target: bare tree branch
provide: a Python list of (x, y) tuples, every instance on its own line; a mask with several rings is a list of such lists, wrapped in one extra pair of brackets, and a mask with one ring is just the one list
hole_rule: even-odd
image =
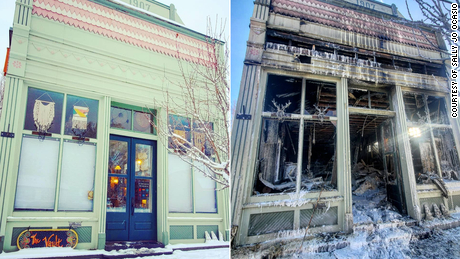
[(176, 42), (178, 67), (180, 72), (180, 79), (164, 77), (164, 101), (155, 101), (157, 106), (165, 111), (163, 115), (152, 113), (157, 123), (151, 123), (156, 128), (160, 142), (193, 167), (195, 171), (198, 171), (221, 185), (221, 189), (229, 187), (230, 121), (230, 104), (228, 76), (228, 61), (229, 53), (228, 48), (223, 41), (225, 29), (223, 25), (219, 26), (217, 21), (214, 28), (209, 19), (207, 29), (206, 43), (199, 53), (199, 62), (187, 62), (180, 58), (180, 44)]

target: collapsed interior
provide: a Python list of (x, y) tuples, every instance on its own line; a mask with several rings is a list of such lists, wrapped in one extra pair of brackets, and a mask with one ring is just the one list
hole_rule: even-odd
[[(336, 156), (336, 120), (332, 119), (336, 117), (336, 84), (310, 80), (305, 80), (305, 98), (302, 99), (302, 78), (273, 75), (269, 75), (264, 105), (264, 112), (269, 115), (263, 117), (260, 138), (258, 165), (254, 183), (254, 194), (292, 192), (296, 191), (297, 182), (300, 181), (301, 191), (314, 191), (322, 188), (329, 189), (336, 188), (337, 175)], [(298, 170), (301, 172), (301, 178), (297, 180)], [(301, 128), (301, 121), (303, 121), (303, 127)]]
[(393, 121), (392, 117), (358, 114), (350, 114), (350, 138), (352, 178), (352, 186), (353, 216), (355, 224), (372, 222), (387, 221), (400, 217), (405, 211), (401, 186), (402, 184), (399, 172), (399, 166), (397, 163), (396, 152), (393, 128)]

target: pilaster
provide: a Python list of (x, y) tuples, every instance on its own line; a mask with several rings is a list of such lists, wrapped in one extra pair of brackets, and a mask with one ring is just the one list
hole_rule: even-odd
[(13, 27), (13, 34), (11, 44), (11, 48), (9, 61), (8, 66), (8, 74), (23, 77), (25, 73), (26, 61), (26, 57), (28, 52), (29, 32), (30, 31), (31, 15), (33, 7), (33, 0), (17, 0), (16, 4)]
[(404, 192), (408, 214), (413, 218), (419, 221), (421, 220), (421, 210), (417, 193), (416, 182), (411, 151), (410, 145), (410, 141), (407, 128), (406, 117), (403, 95), (400, 85), (396, 85), (391, 91), (391, 103), (396, 114), (395, 119), (395, 136), (398, 149), (401, 168), (401, 172), (403, 181)]
[(262, 57), (264, 46), (266, 30), (266, 24), (268, 17), (270, 4), (270, 0), (256, 0), (254, 3), (254, 8), (253, 15), (250, 21), (250, 32), (247, 44), (247, 49), (245, 59), (246, 62), (254, 62), (259, 63), (262, 61)]
[(102, 166), (102, 174), (99, 174), (100, 180), (100, 184), (98, 189), (96, 186), (95, 190), (100, 189), (100, 194), (96, 193), (95, 197), (100, 197), (100, 213), (98, 216), (99, 220), (98, 241), (97, 245), (98, 249), (104, 249), (106, 241), (106, 216), (107, 198), (108, 174), (107, 176), (108, 168), (108, 158), (107, 154), (109, 153), (110, 139), (110, 118), (111, 98), (106, 96), (102, 100), (99, 114), (104, 114), (100, 124), (102, 127), (101, 134), (98, 136), (102, 136), (99, 144), (99, 148), (103, 151), (98, 153), (103, 155), (100, 158)]
[(337, 115), (338, 119), (337, 124), (337, 143), (336, 150), (345, 152), (341, 153), (337, 152), (337, 163), (338, 185), (339, 191), (344, 198), (344, 218), (343, 227), (344, 231), (348, 232), (352, 231), (353, 222), (352, 213), (352, 202), (351, 179), (350, 152), (350, 140), (348, 108), (348, 80), (345, 78), (341, 78), (340, 83), (337, 87), (337, 96), (336, 100), (337, 106)]

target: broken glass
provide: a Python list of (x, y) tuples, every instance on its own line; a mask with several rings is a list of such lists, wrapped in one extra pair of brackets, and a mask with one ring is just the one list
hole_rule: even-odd
[(300, 114), (301, 100), (302, 82), (302, 78), (297, 78), (284, 76), (274, 75), (269, 75), (268, 78), (267, 88), (264, 105), (264, 112), (278, 112), (282, 111), (285, 113)]
[(434, 138), (436, 145), (436, 151), (440, 160), (440, 164), (442, 175), (445, 180), (460, 180), (459, 176), (460, 172), (460, 164), (457, 150), (455, 146), (455, 141), (451, 129), (434, 129), (433, 132)]
[(295, 192), (295, 177), (297, 173), (298, 136), (299, 136), (299, 121), (282, 121), (263, 118), (262, 129), (260, 140), (258, 167), (255, 185), (255, 193), (262, 193), (280, 192), (288, 189)]

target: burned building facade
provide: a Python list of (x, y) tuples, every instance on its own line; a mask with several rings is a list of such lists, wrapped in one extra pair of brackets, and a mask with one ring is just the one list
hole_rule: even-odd
[(395, 6), (374, 1), (256, 0), (250, 23), (250, 31), (232, 135), (232, 189), (231, 193), (233, 242), (238, 245), (257, 243), (279, 237), (280, 233), (301, 232), (309, 225), (311, 233), (343, 231), (350, 232), (359, 221), (354, 203), (363, 198), (360, 194), (370, 189), (383, 190), (384, 197), (399, 214), (421, 221), (433, 210), (439, 208), (447, 213), (460, 205), (459, 123), (448, 114), (450, 92), (442, 50), (447, 48), (440, 36), (429, 28), (415, 29), (400, 21), (404, 19)]

